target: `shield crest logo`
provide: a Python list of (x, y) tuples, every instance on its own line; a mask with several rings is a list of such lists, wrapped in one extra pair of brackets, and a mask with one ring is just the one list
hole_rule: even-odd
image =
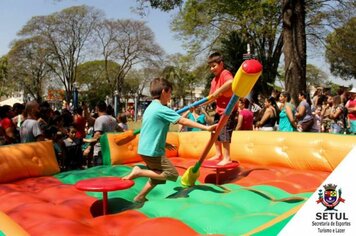
[(334, 209), (340, 202), (344, 202), (345, 200), (346, 199), (341, 198), (341, 190), (340, 188), (337, 192), (337, 185), (332, 184), (328, 184), (323, 186), (324, 187), (324, 191), (320, 189), (319, 192), (319, 198), (317, 201), (317, 203), (321, 203), (327, 208), (324, 210), (333, 210), (337, 211), (338, 210)]
[(337, 199), (337, 192), (334, 190), (325, 190), (324, 193), (324, 198), (325, 202), (327, 202), (329, 204), (333, 204)]

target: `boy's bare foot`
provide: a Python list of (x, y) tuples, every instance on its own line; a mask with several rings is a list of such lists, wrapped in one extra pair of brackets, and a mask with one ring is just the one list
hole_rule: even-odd
[(220, 155), (215, 155), (207, 160), (210, 160), (208, 161), (215, 160), (219, 160), (223, 157)]
[(136, 196), (133, 201), (136, 203), (143, 203), (147, 201), (148, 201), (148, 199), (144, 197), (138, 196)]
[(232, 161), (230, 160), (226, 160), (224, 159), (222, 160), (218, 163), (216, 164), (219, 166), (221, 166), (232, 163)]
[(141, 169), (137, 166), (133, 167), (133, 168), (130, 174), (126, 176), (122, 177), (122, 179), (125, 179), (130, 180), (136, 178)]

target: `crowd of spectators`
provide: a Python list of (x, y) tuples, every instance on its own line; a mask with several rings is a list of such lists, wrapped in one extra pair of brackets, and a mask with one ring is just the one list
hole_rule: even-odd
[(117, 132), (127, 130), (127, 120), (125, 114), (119, 114), (116, 119), (113, 115), (112, 108), (102, 101), (97, 102), (94, 112), (89, 112), (88, 107), (84, 104), (72, 110), (64, 107), (61, 111), (53, 110), (48, 102), (37, 103), (36, 101), (31, 101), (24, 104), (17, 103), (12, 106), (6, 105), (0, 107), (0, 145), (4, 145), (33, 142), (47, 140), (52, 140), (58, 163), (62, 171), (85, 168), (102, 164), (102, 160), (100, 142), (100, 137), (107, 132)]
[[(298, 101), (293, 101), (290, 94), (285, 91), (280, 92), (275, 91), (268, 97), (258, 96), (258, 101), (255, 102), (246, 98), (239, 98), (237, 106), (238, 112), (236, 116), (237, 124), (236, 130), (249, 130), (299, 132), (316, 132), (346, 134), (356, 134), (356, 88), (349, 91), (344, 91), (339, 94), (332, 95), (329, 90), (325, 90), (318, 88), (312, 96), (302, 90), (298, 95)], [(194, 116), (185, 114), (188, 118)], [(195, 111), (190, 111), (193, 115)], [(207, 120), (205, 123), (210, 124)]]
[[(116, 132), (128, 130), (127, 120), (128, 120), (126, 112), (114, 116), (112, 107), (107, 105), (104, 101), (99, 101), (91, 113), (85, 104), (72, 110), (64, 108), (60, 111), (51, 109), (49, 102), (38, 103), (35, 101), (31, 101), (24, 104), (17, 103), (12, 106), (6, 105), (0, 107), (0, 145), (32, 142), (46, 140), (52, 140), (59, 165), (62, 171), (79, 169), (102, 164), (100, 137), (107, 132)], [(288, 92), (274, 93), (269, 97), (259, 96), (259, 100), (255, 102), (245, 98), (240, 98), (237, 105), (238, 112), (236, 116), (237, 124), (236, 130), (286, 131), (293, 132), (318, 132), (344, 134), (356, 134), (356, 88), (339, 94), (333, 95), (319, 87), (310, 99), (309, 94), (300, 91), (297, 102), (292, 100)], [(203, 124), (211, 124), (213, 115), (202, 107), (191, 110), (182, 115)], [(197, 131), (195, 130), (188, 130), (181, 126), (180, 131)]]

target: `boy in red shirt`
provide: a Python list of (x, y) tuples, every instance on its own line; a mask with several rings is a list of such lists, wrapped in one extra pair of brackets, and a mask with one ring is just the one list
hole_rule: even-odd
[[(216, 113), (214, 117), (214, 122), (217, 123), (220, 119), (233, 94), (232, 90), (232, 86), (233, 76), (230, 71), (226, 70), (224, 66), (223, 58), (221, 54), (217, 52), (215, 52), (208, 57), (208, 63), (211, 71), (215, 76), (211, 82), (211, 86), (209, 94), (214, 98), (216, 98)], [(216, 151), (216, 155), (208, 160), (221, 160), (217, 165), (225, 165), (231, 163), (230, 152), (230, 147), (232, 132), (236, 127), (237, 123), (235, 118), (237, 111), (236, 107), (230, 116), (227, 124), (223, 128), (215, 144)]]

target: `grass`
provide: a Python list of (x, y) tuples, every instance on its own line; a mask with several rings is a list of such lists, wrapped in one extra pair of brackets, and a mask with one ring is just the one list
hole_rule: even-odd
[[(129, 129), (137, 130), (135, 129), (140, 129), (142, 124), (142, 120), (137, 120), (136, 122), (132, 121), (128, 121), (128, 124), (127, 122)], [(178, 130), (178, 125), (170, 125), (170, 127), (169, 131), (172, 132), (177, 132)]]

